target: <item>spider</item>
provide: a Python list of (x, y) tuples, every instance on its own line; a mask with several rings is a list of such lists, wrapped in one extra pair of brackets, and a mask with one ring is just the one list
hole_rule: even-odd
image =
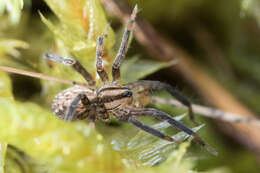
[(138, 9), (136, 5), (126, 25), (120, 47), (112, 67), (112, 82), (109, 81), (108, 75), (104, 68), (102, 59), (104, 39), (107, 35), (105, 33), (98, 37), (96, 49), (96, 70), (102, 82), (102, 87), (98, 88), (97, 84), (90, 74), (76, 59), (64, 58), (56, 54), (50, 52), (45, 54), (45, 58), (52, 61), (60, 63), (64, 65), (73, 67), (77, 72), (83, 76), (87, 83), (87, 84), (78, 83), (73, 81), (64, 80), (46, 76), (41, 74), (14, 69), (7, 67), (0, 66), (0, 69), (7, 71), (31, 76), (75, 85), (74, 86), (62, 91), (55, 96), (51, 107), (53, 112), (62, 120), (67, 121), (82, 120), (88, 118), (93, 123), (97, 120), (101, 120), (105, 121), (109, 120), (111, 115), (120, 121), (128, 122), (140, 129), (162, 139), (179, 144), (179, 142), (157, 130), (144, 124), (137, 119), (142, 116), (146, 116), (153, 117), (159, 120), (166, 121), (174, 127), (192, 136), (194, 140), (211, 153), (217, 156), (217, 152), (206, 144), (198, 134), (180, 122), (174, 119), (166, 113), (153, 108), (143, 108), (145, 107), (136, 100), (140, 99), (143, 95), (151, 94), (151, 90), (165, 90), (169, 93), (184, 105), (188, 107), (190, 119), (195, 123), (191, 104), (189, 101), (170, 85), (159, 81), (154, 81), (142, 80), (121, 85), (120, 82), (120, 65), (126, 54), (128, 47), (129, 38), (133, 29)]

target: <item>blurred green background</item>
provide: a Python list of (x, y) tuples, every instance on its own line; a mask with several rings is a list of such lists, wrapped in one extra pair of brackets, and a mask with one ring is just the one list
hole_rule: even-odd
[[(5, 172), (123, 172), (183, 172), (256, 173), (260, 172), (260, 153), (257, 147), (249, 147), (258, 145), (256, 137), (255, 144), (247, 143), (247, 138), (254, 129), (248, 132), (248, 136), (239, 136), (238, 131), (231, 131), (221, 122), (196, 115), (199, 122), (205, 125), (198, 132), (206, 142), (219, 152), (219, 157), (212, 156), (195, 143), (188, 140), (179, 147), (169, 145), (155, 138), (140, 132), (128, 124), (122, 124), (113, 119), (110, 123), (96, 122), (96, 130), (90, 129), (85, 121), (70, 123), (66, 123), (59, 120), (51, 113), (50, 106), (53, 98), (58, 92), (70, 86), (49, 81), (40, 80), (0, 71), (0, 173)], [(161, 0), (128, 0), (130, 7), (138, 3), (139, 10), (138, 17), (145, 19), (152, 24), (158, 33), (169, 40), (169, 44), (178, 45), (180, 49), (188, 54), (194, 64), (199, 66), (203, 73), (207, 75), (230, 94), (246, 108), (256, 115), (260, 114), (260, 52), (258, 46), (260, 42), (260, 2), (256, 0), (210, 0)], [(121, 39), (124, 27), (117, 18), (108, 14), (99, 0), (12, 0), (8, 1), (0, 0), (0, 65), (8, 66), (66, 79), (78, 81), (84, 81), (73, 69), (57, 64), (48, 62), (42, 58), (45, 52), (52, 50), (63, 56), (76, 57), (95, 77), (95, 49), (97, 37), (102, 34), (106, 25), (110, 23), (108, 37), (105, 41), (104, 60), (106, 69), (110, 74), (110, 69)], [(152, 56), (134, 37), (122, 68), (122, 83), (128, 82), (140, 79), (159, 80), (168, 83), (177, 88), (194, 103), (203, 105), (219, 107), (215, 99), (209, 100), (205, 99), (207, 92), (201, 95), (201, 89), (192, 85), (187, 77), (183, 75), (168, 62)], [(155, 103), (152, 106), (176, 116), (187, 112), (183, 109)], [(169, 129), (165, 131), (183, 140), (188, 137), (183, 134)], [(158, 125), (158, 121), (145, 119), (145, 123)], [(166, 93), (153, 93), (158, 96), (169, 98)], [(182, 120), (192, 128), (192, 124), (186, 117)], [(206, 88), (213, 85), (197, 80)], [(134, 150), (128, 147), (133, 143), (137, 146)], [(257, 126), (254, 135), (260, 135)], [(223, 94), (223, 102), (227, 98)], [(231, 104), (226, 106), (235, 107)], [(165, 124), (162, 129), (166, 128)]]

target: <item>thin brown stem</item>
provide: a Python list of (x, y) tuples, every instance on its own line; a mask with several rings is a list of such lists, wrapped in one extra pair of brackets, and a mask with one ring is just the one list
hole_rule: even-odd
[[(251, 124), (256, 126), (260, 126), (260, 120), (255, 118), (248, 117), (241, 115), (229, 112), (222, 111), (222, 110), (204, 106), (199, 105), (195, 104), (192, 104), (193, 111), (198, 114), (209, 118), (216, 119), (226, 122), (233, 123), (244, 123)], [(153, 96), (152, 99), (153, 102), (157, 103), (166, 104), (186, 109), (188, 108), (176, 100), (160, 98), (160, 97)]]
[(53, 81), (65, 84), (72, 85), (77, 85), (86, 86), (86, 84), (80, 83), (73, 81), (62, 79), (58, 78), (45, 75), (41, 74), (42, 73), (31, 72), (27, 71), (14, 68), (5, 66), (0, 66), (0, 70), (1, 70), (12, 73), (28, 76), (36, 78), (40, 78), (41, 79)]

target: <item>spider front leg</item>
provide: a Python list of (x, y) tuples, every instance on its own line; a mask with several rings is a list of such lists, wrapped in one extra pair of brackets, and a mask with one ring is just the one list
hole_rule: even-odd
[(97, 72), (101, 79), (103, 83), (106, 83), (108, 80), (108, 76), (105, 70), (104, 71), (103, 61), (102, 63), (103, 48), (104, 38), (106, 34), (105, 32), (102, 36), (98, 37), (97, 41), (96, 54), (96, 66)]
[(194, 140), (197, 142), (204, 148), (211, 153), (215, 155), (219, 154), (212, 148), (207, 145), (199, 136), (199, 135), (189, 128), (187, 127), (183, 124), (175, 120), (169, 115), (165, 113), (155, 109), (149, 108), (145, 108), (147, 109), (143, 109), (137, 110), (139, 109), (134, 109), (130, 110), (129, 114), (135, 116), (151, 116), (156, 118), (157, 119), (166, 121), (173, 126), (180, 130), (181, 130), (190, 135), (193, 136)]
[(72, 101), (70, 105), (67, 109), (67, 110), (63, 119), (65, 121), (70, 121), (78, 119), (82, 119), (82, 117), (75, 117), (76, 110), (81, 100), (81, 102), (85, 107), (86, 105), (86, 108), (90, 106), (90, 102), (86, 95), (83, 93), (81, 93), (77, 95)]
[(184, 105), (188, 107), (190, 120), (195, 124), (199, 124), (195, 121), (194, 115), (190, 101), (178, 91), (175, 89), (170, 85), (169, 84), (158, 81), (157, 81), (142, 80), (131, 83), (125, 85), (133, 90), (140, 89), (141, 87), (141, 91), (138, 92), (143, 92), (148, 90), (149, 91), (151, 92), (153, 90), (165, 90), (169, 93), (176, 99)]
[(112, 71), (113, 81), (118, 81), (120, 78), (120, 66), (122, 61), (126, 54), (128, 47), (129, 38), (132, 30), (133, 30), (134, 23), (136, 16), (136, 15), (138, 11), (137, 5), (136, 5), (130, 17), (130, 19), (127, 23), (126, 29), (125, 29), (121, 43), (119, 50), (115, 59), (114, 63), (112, 67)]
[(46, 58), (52, 61), (60, 63), (64, 65), (71, 66), (79, 73), (83, 76), (88, 83), (89, 86), (96, 86), (96, 83), (88, 71), (76, 60), (68, 58), (64, 58), (60, 56), (50, 52), (45, 54), (45, 58)]

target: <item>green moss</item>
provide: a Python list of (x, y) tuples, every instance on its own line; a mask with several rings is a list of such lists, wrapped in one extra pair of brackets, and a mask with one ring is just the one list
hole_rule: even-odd
[(0, 172), (4, 173), (5, 159), (7, 147), (7, 143), (3, 142), (1, 142), (0, 145)]
[(6, 10), (9, 14), (9, 19), (12, 24), (17, 24), (19, 22), (21, 15), (21, 10), (23, 7), (23, 0), (11, 0), (9, 1), (0, 1), (0, 15), (2, 15), (5, 11)]

